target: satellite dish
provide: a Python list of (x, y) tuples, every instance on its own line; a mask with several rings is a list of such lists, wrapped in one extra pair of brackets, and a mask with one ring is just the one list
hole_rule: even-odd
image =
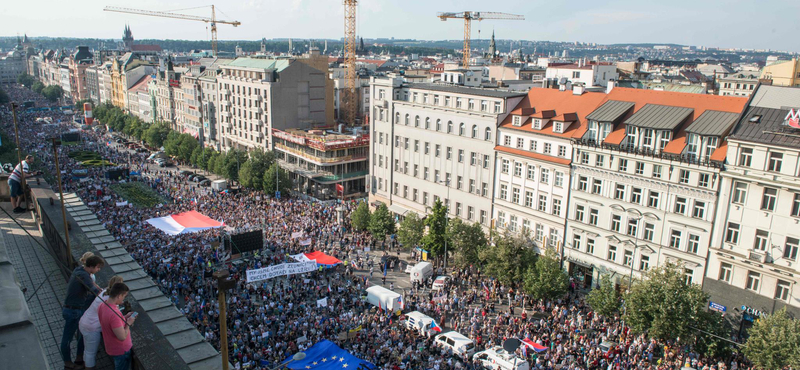
[(518, 349), (521, 344), (520, 340), (516, 338), (509, 338), (504, 341), (503, 346), (504, 350), (509, 353), (513, 353)]

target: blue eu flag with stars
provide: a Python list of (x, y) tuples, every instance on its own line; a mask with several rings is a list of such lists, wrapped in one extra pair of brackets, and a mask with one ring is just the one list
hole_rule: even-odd
[[(300, 361), (292, 361), (286, 365), (289, 369), (300, 370), (342, 370), (377, 369), (374, 365), (366, 361), (359, 359), (348, 352), (342, 349), (332, 342), (324, 339), (305, 351), (306, 357)], [(287, 361), (291, 359), (290, 356)]]

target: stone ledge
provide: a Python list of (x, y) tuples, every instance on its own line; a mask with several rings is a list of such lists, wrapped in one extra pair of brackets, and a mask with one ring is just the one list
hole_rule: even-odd
[(217, 351), (209, 344), (205, 342), (201, 342), (178, 350), (177, 351), (180, 357), (188, 364), (204, 360), (210, 358), (212, 358), (219, 355)]
[(167, 340), (172, 344), (173, 348), (177, 349), (181, 349), (204, 341), (204, 338), (196, 331), (189, 330), (166, 336)]

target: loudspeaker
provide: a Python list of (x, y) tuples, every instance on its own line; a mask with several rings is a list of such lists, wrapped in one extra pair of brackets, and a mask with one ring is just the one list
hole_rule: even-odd
[[(226, 247), (231, 247), (232, 254), (235, 254), (260, 250), (263, 248), (263, 230), (257, 230), (234, 235), (230, 235), (230, 239), (225, 238)], [(228, 245), (229, 241), (232, 245)]]

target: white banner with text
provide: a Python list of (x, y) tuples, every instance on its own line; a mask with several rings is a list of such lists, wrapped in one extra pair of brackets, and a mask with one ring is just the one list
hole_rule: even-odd
[(275, 277), (291, 275), (302, 273), (311, 272), (317, 270), (317, 265), (315, 261), (306, 261), (302, 262), (286, 263), (265, 267), (260, 269), (248, 270), (246, 272), (246, 277), (248, 283), (270, 279)]

